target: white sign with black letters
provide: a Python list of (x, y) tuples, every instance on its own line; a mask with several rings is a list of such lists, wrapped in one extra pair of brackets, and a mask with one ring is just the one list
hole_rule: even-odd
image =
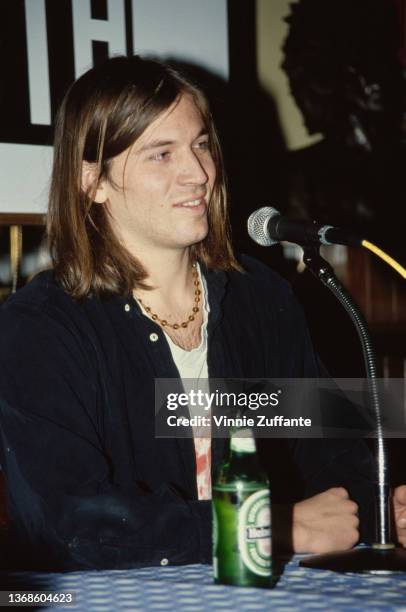
[(9, 93), (0, 97), (0, 110), (2, 117), (0, 129), (0, 163), (1, 171), (0, 212), (40, 213), (45, 212), (52, 156), (52, 120), (63, 93), (72, 81), (92, 66), (96, 55), (141, 53), (193, 63), (224, 79), (228, 78), (227, 0), (68, 0), (8, 0), (9, 24), (5, 36), (10, 59), (3, 90)]

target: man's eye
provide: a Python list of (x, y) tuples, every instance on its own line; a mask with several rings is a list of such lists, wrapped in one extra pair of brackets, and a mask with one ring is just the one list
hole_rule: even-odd
[(166, 151), (162, 152), (155, 153), (150, 157), (155, 161), (164, 161), (164, 160), (169, 158), (170, 153)]
[(196, 144), (195, 147), (196, 148), (200, 150), (209, 150), (209, 141), (207, 140), (203, 140), (205, 141), (201, 141)]

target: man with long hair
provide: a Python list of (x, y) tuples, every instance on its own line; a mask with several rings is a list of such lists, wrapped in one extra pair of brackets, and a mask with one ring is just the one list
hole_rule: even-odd
[[(211, 562), (211, 472), (222, 459), (214, 440), (154, 438), (154, 379), (160, 378), (315, 377), (319, 370), (302, 315), (287, 284), (255, 260), (234, 256), (229, 236), (225, 182), (221, 151), (205, 95), (193, 82), (169, 66), (151, 60), (119, 57), (92, 69), (72, 85), (63, 102), (56, 121), (54, 159), (47, 228), (53, 270), (43, 272), (4, 305), (0, 318), (1, 463), (5, 471), (15, 547), (24, 555), (24, 564), (55, 569), (122, 567)], [(345, 447), (330, 441), (313, 446), (306, 441), (291, 448), (305, 482), (308, 499), (292, 504), (292, 542), (294, 551), (319, 552), (352, 547), (358, 540), (357, 500), (367, 522), (371, 489), (371, 460), (360, 443), (349, 441)]]

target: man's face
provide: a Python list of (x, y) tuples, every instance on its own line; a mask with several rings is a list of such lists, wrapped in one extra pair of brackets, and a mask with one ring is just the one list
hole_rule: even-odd
[(152, 254), (158, 250), (182, 250), (204, 239), (208, 231), (207, 209), (216, 176), (215, 166), (209, 148), (208, 135), (199, 112), (191, 97), (183, 94), (179, 102), (163, 113), (150, 125), (133, 145), (111, 161), (109, 180), (103, 181), (103, 188), (111, 215), (113, 228), (126, 247), (136, 256), (140, 257), (144, 254)]

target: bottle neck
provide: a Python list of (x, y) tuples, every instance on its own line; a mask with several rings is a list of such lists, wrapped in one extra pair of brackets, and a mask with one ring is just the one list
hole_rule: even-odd
[(230, 449), (230, 452), (228, 464), (227, 475), (228, 479), (238, 478), (238, 479), (262, 482), (263, 481), (267, 481), (267, 476), (260, 462), (256, 452), (244, 452)]

